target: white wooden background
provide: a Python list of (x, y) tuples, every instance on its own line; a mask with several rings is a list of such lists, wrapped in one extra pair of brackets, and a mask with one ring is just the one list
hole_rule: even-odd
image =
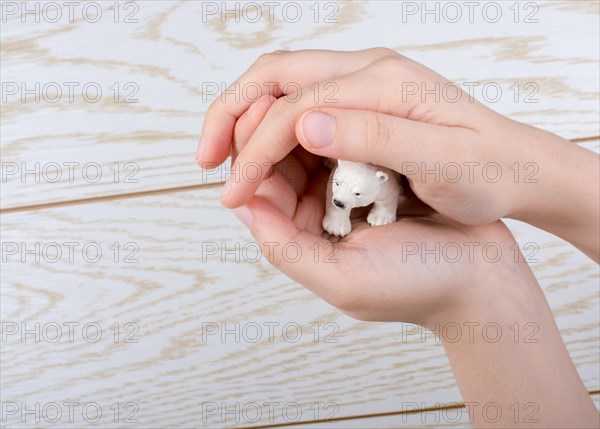
[[(324, 303), (262, 261), (256, 261), (250, 235), (218, 201), (222, 176), (202, 173), (193, 162), (203, 115), (212, 98), (202, 93), (208, 83), (230, 83), (264, 51), (309, 48), (351, 50), (384, 45), (422, 62), (454, 81), (501, 84), (501, 100), (485, 104), (510, 117), (553, 131), (598, 152), (599, 2), (588, 1), (499, 2), (503, 15), (497, 24), (484, 20), (482, 1), (471, 24), (462, 5), (463, 19), (456, 24), (430, 16), (402, 16), (402, 2), (329, 2), (301, 4), (302, 18), (296, 24), (282, 16), (283, 2), (275, 10), (274, 19), (252, 23), (250, 16), (227, 17), (203, 13), (202, 2), (142, 1), (115, 4), (111, 2), (77, 2), (71, 23), (65, 6), (57, 23), (49, 3), (27, 2), (26, 7), (40, 12), (22, 16), (20, 2), (2, 2), (1, 56), (2, 244), (0, 376), (3, 427), (51, 426), (48, 403), (62, 404), (63, 418), (53, 427), (253, 427), (288, 423), (295, 416), (291, 407), (286, 421), (280, 408), (298, 403), (303, 412), (298, 422), (313, 422), (316, 403), (322, 418), (333, 412), (339, 423), (313, 424), (303, 427), (469, 426), (465, 409), (403, 415), (410, 407), (441, 408), (462, 401), (441, 346), (430, 337), (404, 336), (407, 325), (356, 322)], [(600, 302), (597, 264), (560, 239), (521, 223), (509, 222), (520, 243), (535, 242), (541, 247), (533, 268), (548, 297), (567, 346), (589, 391), (598, 403), (600, 387)], [(256, 323), (264, 329), (258, 342), (202, 336), (203, 325), (234, 327), (237, 322), (251, 336)], [(263, 416), (254, 422), (252, 412), (221, 415), (237, 406), (263, 405)], [(80, 330), (88, 322), (103, 329), (99, 342), (87, 342)], [(300, 325), (303, 334), (296, 344), (281, 334), (284, 324)], [(98, 102), (87, 101), (80, 89), (91, 82), (103, 90)], [(104, 252), (97, 263), (85, 261), (80, 249), (87, 244)], [(11, 335), (12, 329), (33, 328), (39, 321), (42, 337)], [(53, 264), (57, 246), (35, 253), (35, 244), (59, 243), (64, 256)], [(36, 88), (37, 82), (42, 92), (40, 101), (13, 88)], [(97, 403), (103, 414), (97, 423), (93, 407), (83, 418), (82, 406)], [(71, 424), (64, 402), (79, 402)], [(71, 341), (63, 323), (79, 322)], [(65, 243), (79, 243), (71, 263)], [(59, 341), (50, 343), (56, 333), (53, 322), (64, 327)], [(265, 323), (279, 323), (271, 342)], [(65, 82), (79, 83), (70, 101)], [(337, 23), (322, 22), (325, 15), (335, 10)], [(264, 403), (278, 402), (272, 420)], [(516, 101), (510, 88), (516, 81), (522, 90)], [(95, 4), (101, 6), (102, 16), (93, 24)], [(11, 255), (15, 245), (33, 253)], [(131, 410), (138, 424), (124, 421)], [(324, 341), (335, 327), (335, 342)], [(33, 411), (23, 422), (22, 407)], [(232, 252), (212, 254), (217, 246)], [(64, 91), (56, 103), (56, 85)], [(209, 411), (214, 403), (220, 408), (213, 416)], [(314, 23), (315, 8), (321, 13), (319, 22)], [(136, 342), (123, 342), (130, 333)], [(70, 177), (67, 165), (76, 165)]]

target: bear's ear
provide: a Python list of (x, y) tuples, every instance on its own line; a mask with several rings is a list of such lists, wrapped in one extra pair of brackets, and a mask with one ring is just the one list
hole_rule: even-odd
[(388, 180), (388, 175), (386, 172), (378, 170), (376, 173), (376, 177), (378, 178), (379, 182), (383, 183), (384, 182)]

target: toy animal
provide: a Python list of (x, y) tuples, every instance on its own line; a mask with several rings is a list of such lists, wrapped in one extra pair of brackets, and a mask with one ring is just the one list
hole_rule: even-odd
[(374, 204), (367, 217), (367, 222), (372, 226), (386, 225), (396, 221), (396, 212), (400, 196), (403, 191), (398, 179), (399, 175), (391, 169), (375, 165), (348, 161), (338, 160), (330, 175), (327, 191), (326, 212), (322, 222), (323, 227), (329, 234), (342, 237), (351, 232), (350, 214), (352, 209), (358, 207), (363, 207)]

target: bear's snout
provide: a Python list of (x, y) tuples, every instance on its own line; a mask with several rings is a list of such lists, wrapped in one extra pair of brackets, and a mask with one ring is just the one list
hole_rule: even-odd
[(345, 204), (342, 202), (334, 198), (333, 200), (333, 204), (337, 207), (343, 209), (345, 208)]

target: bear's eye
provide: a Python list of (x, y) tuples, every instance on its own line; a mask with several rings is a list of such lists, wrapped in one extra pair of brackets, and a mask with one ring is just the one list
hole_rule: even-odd
[(355, 192), (355, 196), (360, 196), (361, 194), (357, 192), (356, 194)]
[(335, 186), (339, 186), (339, 181), (336, 181), (334, 182)]

